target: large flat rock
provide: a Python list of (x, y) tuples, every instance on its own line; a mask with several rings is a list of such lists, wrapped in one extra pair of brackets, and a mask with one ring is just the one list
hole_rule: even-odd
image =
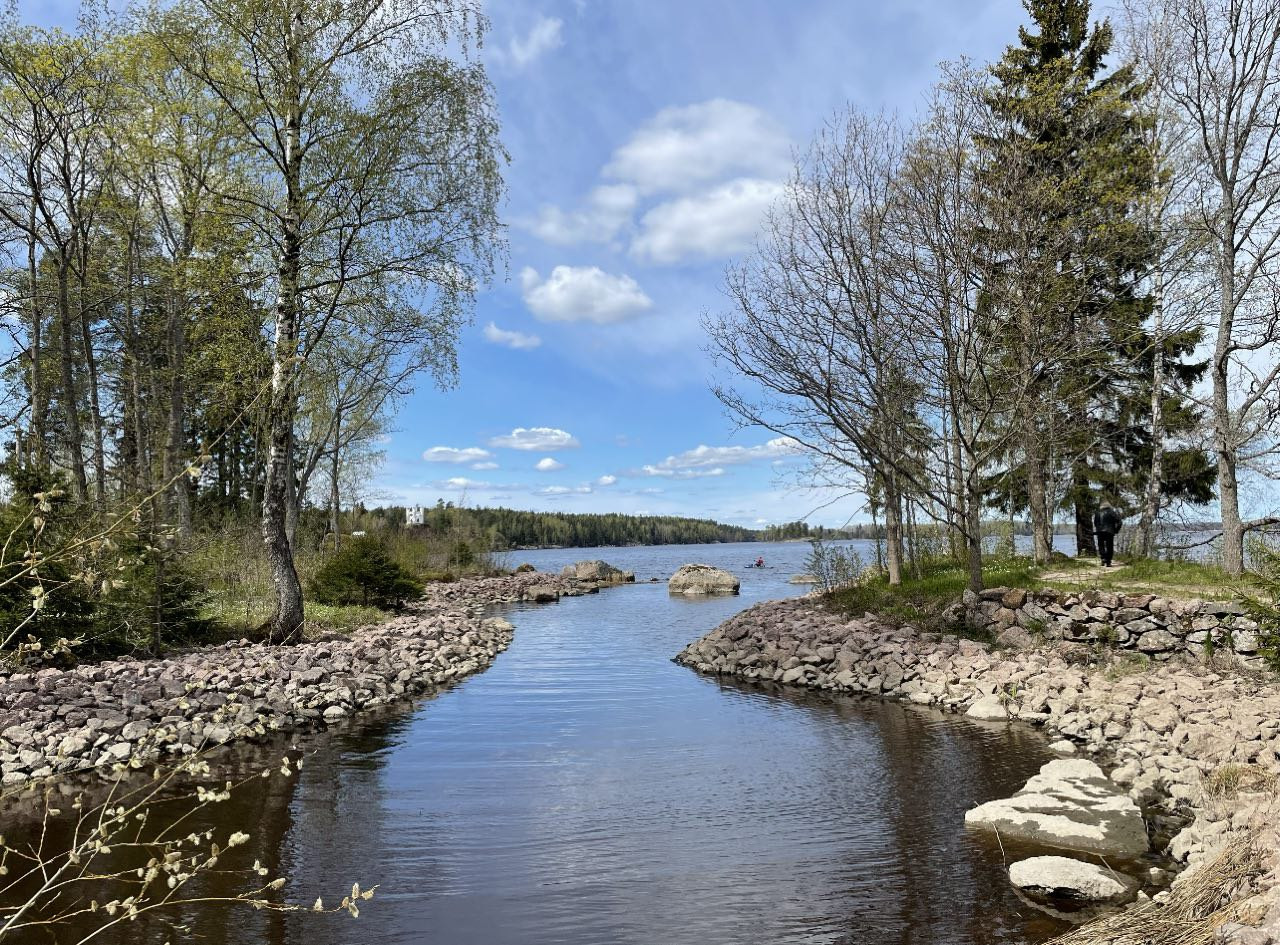
[(999, 832), (1001, 836), (1017, 838), (1050, 847), (1121, 857), (1136, 857), (1148, 851), (1149, 842), (1141, 811), (1122, 788), (1109, 779), (1095, 763), (1084, 759), (1064, 759), (1049, 762), (1012, 797), (983, 804), (965, 813), (966, 824)]
[(1135, 895), (1139, 885), (1134, 879), (1101, 866), (1062, 856), (1041, 856), (1015, 862), (1009, 869), (1010, 882), (1016, 887), (1031, 896), (1099, 903), (1128, 901)]

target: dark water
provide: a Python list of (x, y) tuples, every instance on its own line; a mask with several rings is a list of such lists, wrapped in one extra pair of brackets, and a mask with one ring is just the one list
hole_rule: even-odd
[(697, 559), (739, 567), (762, 552), (773, 569), (745, 572), (742, 598), (670, 599), (663, 584), (623, 587), (553, 605), (509, 608), (516, 640), (488, 671), (422, 703), (303, 740), (312, 755), (299, 778), (252, 783), (214, 811), (217, 825), (251, 832), (242, 854), (288, 876), (291, 900), (333, 899), (354, 880), (381, 887), (358, 920), (201, 907), (188, 912), (191, 932), (173, 936), (156, 922), (135, 922), (108, 942), (208, 942), (217, 945), (329, 945), (437, 943), (441, 945), (811, 943), (958, 945), (1042, 940), (1062, 928), (1016, 900), (1008, 887), (1000, 850), (963, 830), (963, 811), (977, 803), (1012, 792), (1049, 757), (1038, 737), (1024, 730), (984, 726), (906, 706), (726, 683), (700, 676), (669, 661), (679, 649), (752, 601), (797, 592), (785, 580), (800, 569), (803, 545), (528, 553), (519, 557), (544, 567), (596, 554), (645, 578)]

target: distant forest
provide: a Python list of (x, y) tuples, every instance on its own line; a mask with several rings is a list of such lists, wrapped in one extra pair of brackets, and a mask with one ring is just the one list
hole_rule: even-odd
[[(702, 519), (673, 516), (540, 512), (502, 508), (465, 508), (441, 501), (425, 510), (423, 527), (435, 535), (471, 533), (494, 551), (527, 548), (723, 543), (730, 542), (849, 539), (875, 539), (884, 537), (883, 524), (857, 524), (835, 529), (799, 521), (753, 529)], [(375, 531), (406, 528), (404, 506), (390, 506), (364, 510), (357, 507), (354, 520), (357, 528)]]

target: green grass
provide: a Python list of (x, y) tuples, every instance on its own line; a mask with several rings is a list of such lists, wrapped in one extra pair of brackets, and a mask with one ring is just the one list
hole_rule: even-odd
[[(957, 632), (957, 628), (943, 618), (943, 611), (958, 600), (968, 584), (967, 570), (949, 563), (939, 563), (926, 566), (922, 578), (905, 580), (900, 586), (890, 586), (885, 575), (877, 575), (856, 586), (839, 590), (827, 596), (827, 606), (849, 618), (860, 617), (869, 611), (892, 621), (912, 624), (923, 630)], [(1023, 558), (997, 561), (984, 570), (984, 582), (987, 587), (1002, 586), (1030, 587), (1034, 582), (1033, 569), (1029, 560)], [(986, 638), (979, 630), (975, 635)]]
[[(214, 638), (203, 641), (209, 643), (248, 637), (255, 638), (271, 615), (271, 606), (268, 600), (256, 601), (246, 607), (243, 602), (215, 601), (205, 607), (202, 615), (213, 622), (216, 628)], [(349, 633), (359, 628), (383, 622), (390, 614), (377, 608), (351, 605), (335, 606), (308, 601), (305, 605), (304, 639), (332, 632)]]
[[(1231, 599), (1248, 590), (1247, 581), (1229, 575), (1215, 564), (1186, 561), (1175, 561), (1144, 559), (1123, 559), (1117, 562), (1123, 567), (1091, 574), (1071, 581), (1054, 580), (1038, 582), (1040, 586), (1062, 589), (1076, 589), (1083, 587), (1128, 593), (1145, 592), (1174, 596)], [(1090, 569), (1089, 562), (1076, 559), (1055, 562), (1046, 572), (1065, 572)]]
[[(1238, 579), (1232, 579), (1216, 565), (1182, 561), (1125, 560), (1125, 567), (1096, 574), (1097, 564), (1070, 558), (1060, 558), (1047, 567), (1037, 567), (1027, 558), (993, 560), (984, 570), (984, 587), (1068, 590), (1098, 589), (1127, 593), (1149, 593), (1173, 597), (1235, 598), (1246, 585)], [(956, 626), (942, 617), (945, 610), (959, 600), (968, 583), (966, 569), (947, 562), (929, 564), (920, 579), (905, 579), (899, 587), (890, 586), (884, 574), (873, 575), (857, 586), (842, 589), (826, 596), (826, 606), (850, 619), (870, 612), (895, 623), (911, 624), (924, 631), (948, 632), (985, 639), (984, 631)], [(1072, 575), (1070, 579), (1043, 580), (1043, 574)]]

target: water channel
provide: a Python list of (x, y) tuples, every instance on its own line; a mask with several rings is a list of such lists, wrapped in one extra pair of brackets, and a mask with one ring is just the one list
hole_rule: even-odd
[[(110, 942), (190, 941), (227, 945), (522, 945), (632, 943), (639, 945), (765, 945), (791, 943), (974, 945), (1043, 940), (1063, 927), (1015, 898), (1006, 879), (1001, 848), (963, 829), (963, 811), (979, 802), (1014, 792), (1049, 756), (1039, 735), (1018, 727), (986, 726), (911, 706), (717, 681), (669, 662), (683, 646), (752, 602), (804, 592), (786, 581), (802, 569), (805, 545), (776, 544), (528, 552), (513, 556), (548, 570), (581, 557), (600, 557), (637, 573), (638, 583), (551, 605), (503, 607), (517, 628), (513, 644), (489, 670), (430, 698), (332, 730), (253, 749), (260, 756), (294, 743), (312, 754), (299, 778), (252, 783), (216, 811), (217, 824), (248, 830), (250, 854), (289, 878), (288, 895), (299, 902), (337, 894), (353, 880), (381, 886), (359, 918), (272, 914), (210, 906), (187, 913), (190, 933), (175, 936), (157, 923), (132, 923)], [(692, 559), (733, 568), (744, 578), (741, 597), (692, 600), (669, 597), (664, 583), (645, 583)], [(759, 555), (767, 560), (763, 570), (743, 567)]]

